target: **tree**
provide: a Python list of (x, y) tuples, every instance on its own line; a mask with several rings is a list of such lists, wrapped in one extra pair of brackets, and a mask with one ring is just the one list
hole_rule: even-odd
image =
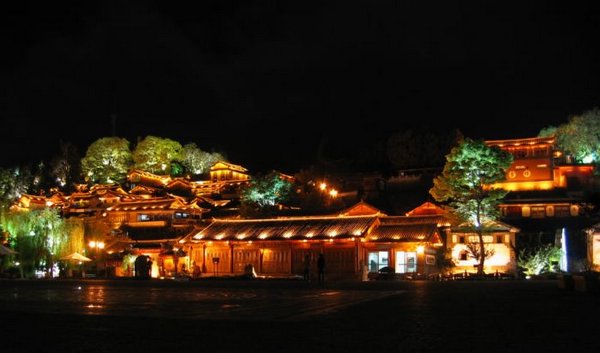
[(171, 174), (172, 170), (172, 163), (175, 161), (181, 161), (183, 148), (179, 142), (166, 138), (152, 136), (148, 136), (138, 143), (134, 150), (132, 155), (134, 163), (134, 168), (157, 174)]
[(33, 177), (27, 168), (21, 168), (17, 167), (15, 168), (10, 168), (4, 169), (0, 168), (0, 208), (7, 208), (23, 194), (27, 193), (30, 189), (33, 181)]
[(21, 264), (21, 269), (27, 277), (33, 276), (36, 270), (42, 270), (52, 277), (56, 259), (72, 249), (80, 250), (83, 245), (83, 236), (82, 227), (77, 225), (77, 221), (67, 222), (61, 218), (57, 209), (45, 208), (45, 209), (26, 212), (12, 212), (5, 215), (2, 219), (2, 227), (10, 234), (9, 243), (19, 252), (18, 257)]
[(274, 171), (266, 175), (254, 178), (248, 186), (242, 190), (241, 198), (242, 206), (242, 214), (247, 217), (268, 217), (274, 213), (278, 205), (287, 200), (291, 194), (292, 188), (292, 183), (282, 178)]
[(569, 122), (558, 127), (559, 128), (548, 127), (539, 132), (539, 136), (549, 136), (554, 132), (556, 136), (556, 142), (559, 149), (571, 156), (576, 162), (583, 163), (596, 163), (600, 162), (600, 108), (596, 107), (581, 114), (570, 117)]
[(220, 153), (211, 153), (203, 151), (194, 143), (190, 143), (183, 146), (182, 158), (183, 164), (188, 172), (196, 176), (208, 173), (210, 171), (210, 167), (219, 161), (227, 161)]
[(546, 245), (541, 245), (532, 249), (523, 249), (519, 252), (518, 259), (518, 266), (523, 269), (524, 274), (528, 276), (538, 275), (544, 272), (556, 272), (562, 253), (562, 249), (551, 244), (544, 244)]
[(81, 169), (85, 180), (89, 183), (118, 183), (124, 181), (132, 163), (131, 152), (129, 146), (129, 141), (123, 138), (113, 137), (105, 137), (97, 140), (90, 145), (87, 150), (86, 155), (81, 161)]
[(507, 191), (490, 187), (494, 183), (504, 180), (506, 171), (513, 161), (512, 155), (495, 146), (487, 146), (484, 141), (475, 141), (467, 138), (460, 142), (458, 146), (453, 148), (446, 158), (446, 163), (441, 174), (434, 179), (434, 185), (429, 192), (439, 202), (449, 202), (454, 212), (463, 220), (473, 227), (478, 236), (479, 244), (479, 255), (478, 274), (483, 275), (486, 250), (484, 244), (483, 235), (486, 230), (486, 225), (495, 220), (498, 215), (498, 205), (507, 193)]
[(58, 155), (53, 158), (50, 164), (51, 168), (50, 174), (60, 189), (63, 189), (67, 191), (73, 191), (73, 183), (76, 181), (77, 177), (80, 173), (79, 171), (80, 167), (79, 162), (80, 158), (76, 146), (69, 142), (60, 141), (60, 151)]

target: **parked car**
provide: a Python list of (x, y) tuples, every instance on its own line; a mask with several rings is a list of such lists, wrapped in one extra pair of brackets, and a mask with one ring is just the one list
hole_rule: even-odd
[(395, 277), (395, 270), (391, 267), (387, 266), (378, 270), (376, 278), (376, 280), (387, 280), (394, 279)]

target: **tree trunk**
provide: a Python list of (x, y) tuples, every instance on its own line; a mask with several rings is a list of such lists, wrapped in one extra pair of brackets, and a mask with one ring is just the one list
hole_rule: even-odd
[(484, 274), (484, 270), (485, 254), (485, 248), (483, 238), (483, 231), (480, 226), (477, 231), (478, 235), (480, 248), (480, 252), (479, 257), (480, 257), (477, 272), (478, 276), (483, 278)]

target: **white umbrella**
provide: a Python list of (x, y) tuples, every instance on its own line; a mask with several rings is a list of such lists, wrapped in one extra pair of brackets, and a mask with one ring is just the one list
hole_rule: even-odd
[(77, 261), (86, 262), (92, 261), (93, 260), (80, 254), (76, 252), (73, 253), (68, 255), (60, 258), (60, 260), (73, 260)]
[(0, 245), (0, 255), (8, 255), (17, 254), (18, 252), (7, 247), (1, 244)]

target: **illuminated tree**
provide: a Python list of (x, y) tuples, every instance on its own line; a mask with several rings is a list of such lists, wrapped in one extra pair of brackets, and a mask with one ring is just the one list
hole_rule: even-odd
[(277, 206), (286, 201), (290, 196), (292, 189), (292, 183), (283, 179), (274, 171), (264, 176), (254, 178), (250, 184), (242, 190), (241, 200), (242, 204), (241, 212), (244, 217), (267, 217), (275, 213)]
[(123, 138), (113, 137), (105, 137), (97, 140), (90, 145), (87, 150), (86, 155), (81, 161), (81, 170), (85, 180), (89, 183), (119, 183), (125, 180), (128, 171), (132, 163), (131, 154), (129, 147), (129, 141)]
[(152, 136), (148, 136), (138, 143), (134, 150), (132, 155), (134, 163), (134, 168), (157, 174), (171, 174), (172, 170), (172, 163), (175, 161), (181, 161), (183, 148), (179, 142), (166, 138)]
[(195, 176), (200, 175), (208, 173), (210, 171), (210, 167), (214, 165), (217, 161), (227, 161), (221, 154), (217, 153), (212, 153), (206, 152), (197, 147), (196, 143), (188, 143), (183, 148), (183, 164), (188, 172)]
[(83, 227), (75, 220), (68, 222), (61, 218), (57, 209), (44, 208), (46, 209), (27, 212), (17, 212), (6, 214), (3, 218), (2, 227), (9, 233), (9, 242), (13, 248), (17, 250), (21, 269), (26, 277), (32, 277), (36, 270), (41, 270), (52, 276), (56, 259), (75, 249), (80, 251), (83, 247)]
[(600, 162), (600, 108), (595, 108), (576, 116), (572, 116), (567, 124), (563, 124), (556, 129), (557, 146), (564, 152), (572, 156), (577, 162), (584, 163), (596, 163)]
[(558, 272), (558, 264), (562, 255), (562, 249), (551, 244), (544, 244), (529, 250), (523, 249), (519, 252), (518, 261), (518, 266), (523, 269), (524, 274), (528, 276), (538, 275), (544, 272)]
[(434, 185), (429, 192), (439, 202), (449, 202), (454, 212), (463, 220), (469, 224), (478, 235), (479, 243), (479, 255), (478, 274), (483, 275), (484, 264), (486, 251), (483, 240), (483, 235), (486, 230), (486, 225), (495, 220), (498, 215), (498, 205), (507, 193), (505, 190), (492, 188), (488, 185), (504, 180), (506, 171), (513, 161), (513, 156), (495, 146), (489, 147), (482, 141), (476, 141), (469, 139), (465, 139), (446, 156), (446, 163), (441, 174), (434, 179)]

